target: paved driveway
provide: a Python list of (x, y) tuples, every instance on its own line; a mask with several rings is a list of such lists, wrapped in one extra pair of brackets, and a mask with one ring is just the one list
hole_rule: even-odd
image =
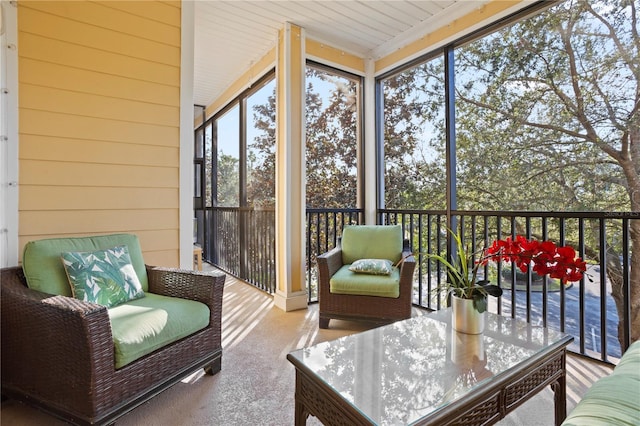
[[(605, 287), (601, 288), (599, 276), (599, 265), (590, 265), (587, 271), (591, 281), (585, 277), (584, 292), (584, 303), (585, 351), (598, 354), (602, 352), (602, 334), (605, 338), (606, 351), (609, 357), (619, 358), (621, 354), (620, 347), (617, 336), (618, 317), (614, 301), (611, 295), (611, 287), (607, 280)], [(575, 340), (571, 348), (579, 353), (580, 323), (580, 283), (574, 283), (572, 287), (565, 290), (565, 332), (574, 336)], [(547, 325), (552, 328), (560, 330), (560, 292), (547, 292)], [(542, 304), (543, 292), (531, 292), (531, 324), (543, 325)], [(526, 319), (527, 292), (516, 290), (516, 310), (518, 318)], [(511, 290), (505, 290), (503, 296), (503, 312), (511, 313)], [(604, 303), (605, 326), (605, 333), (602, 333), (601, 322), (602, 303)], [(600, 296), (604, 293), (604, 302)]]

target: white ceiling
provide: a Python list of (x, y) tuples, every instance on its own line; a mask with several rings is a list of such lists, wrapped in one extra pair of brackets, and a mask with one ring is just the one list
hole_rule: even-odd
[(287, 21), (304, 28), (307, 37), (364, 58), (378, 59), (438, 28), (486, 4), (489, 0), (420, 0), (393, 0), (389, 1), (369, 0), (260, 0), (256, 1), (242, 0), (195, 0), (195, 25), (194, 104), (209, 105), (244, 72), (275, 46), (278, 32)]

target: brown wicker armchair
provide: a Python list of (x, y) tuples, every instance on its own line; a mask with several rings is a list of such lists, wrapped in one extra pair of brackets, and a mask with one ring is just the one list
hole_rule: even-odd
[[(381, 324), (388, 323), (411, 317), (413, 276), (415, 268), (415, 259), (412, 254), (408, 240), (403, 240), (400, 226), (366, 225), (345, 226), (342, 239), (338, 241), (338, 246), (328, 252), (317, 257), (319, 280), (319, 328), (328, 328), (330, 319), (358, 320)], [(387, 258), (393, 262), (404, 259), (399, 268), (399, 294), (397, 298), (355, 294), (339, 294), (331, 291), (331, 278), (340, 270), (352, 262), (354, 257), (359, 258)], [(353, 231), (364, 234), (370, 231), (377, 232), (382, 231), (383, 235), (373, 236), (366, 236), (358, 241), (359, 247), (354, 247)], [(384, 255), (392, 248), (393, 258)], [(347, 256), (343, 249), (346, 245), (351, 253)], [(390, 238), (389, 233), (395, 234)]]
[(114, 368), (114, 347), (107, 307), (64, 296), (55, 296), (27, 288), (22, 267), (7, 268), (0, 271), (1, 291), (2, 395), (22, 400), (74, 424), (109, 424), (125, 413), (161, 392), (196, 370), (203, 367), (208, 374), (214, 374), (221, 369), (221, 321), (222, 299), (225, 275), (185, 271), (147, 266), (149, 292), (199, 301), (207, 305), (210, 311), (210, 320), (208, 326), (193, 334), (159, 349), (118, 369)]

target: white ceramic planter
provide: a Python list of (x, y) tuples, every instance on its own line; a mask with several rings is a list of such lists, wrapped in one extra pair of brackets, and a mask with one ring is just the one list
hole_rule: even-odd
[(483, 333), (485, 325), (485, 316), (486, 312), (480, 313), (473, 307), (473, 300), (460, 298), (456, 296), (452, 296), (452, 325), (455, 330), (462, 333), (471, 334), (479, 334)]

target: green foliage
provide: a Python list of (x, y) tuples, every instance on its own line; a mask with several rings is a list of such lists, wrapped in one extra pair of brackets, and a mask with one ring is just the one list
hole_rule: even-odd
[[(638, 108), (640, 69), (635, 12), (638, 1), (568, 1), (520, 22), (455, 49), (457, 176), (458, 208), (471, 210), (612, 211), (640, 210), (640, 196), (632, 197), (640, 188), (640, 152), (637, 148)], [(385, 202), (389, 208), (441, 209), (445, 207), (444, 162), (445, 139), (443, 66), (441, 58), (436, 58), (384, 80), (385, 168)]]
[[(306, 191), (307, 195), (306, 206), (312, 208), (341, 208), (357, 206), (357, 166), (359, 145), (358, 136), (358, 86), (356, 82), (312, 67), (307, 67), (306, 107)], [(253, 106), (253, 124), (260, 132), (249, 145), (248, 165), (248, 181), (247, 196), (249, 204), (265, 206), (274, 206), (275, 199), (275, 95), (269, 97), (267, 104)]]
[(239, 206), (239, 159), (229, 155), (220, 152), (218, 156), (217, 173), (217, 206), (222, 207), (235, 207)]
[(253, 105), (253, 127), (258, 131), (252, 140), (247, 141), (248, 146), (247, 153), (247, 205), (274, 208), (275, 204), (275, 153), (275, 120), (276, 116), (275, 101), (275, 84), (273, 83), (266, 87), (272, 92), (267, 98), (267, 103)]
[(419, 253), (422, 257), (435, 260), (439, 262), (445, 267), (448, 279), (445, 283), (434, 290), (437, 292), (445, 292), (461, 298), (469, 299), (473, 299), (473, 304), (477, 311), (481, 313), (486, 312), (487, 302), (487, 296), (490, 295), (498, 297), (502, 295), (502, 289), (498, 286), (490, 284), (488, 280), (478, 280), (478, 271), (480, 264), (476, 262), (476, 256), (482, 256), (483, 250), (474, 251), (469, 244), (464, 244), (460, 232), (456, 233), (449, 229), (448, 230), (456, 245), (456, 253), (455, 258), (449, 261), (445, 254), (437, 253)]
[(438, 58), (384, 80), (384, 159), (385, 207), (390, 208), (417, 209), (444, 209), (446, 205), (445, 191), (446, 185), (446, 178), (444, 150), (445, 132), (444, 107), (444, 63), (442, 58)]

